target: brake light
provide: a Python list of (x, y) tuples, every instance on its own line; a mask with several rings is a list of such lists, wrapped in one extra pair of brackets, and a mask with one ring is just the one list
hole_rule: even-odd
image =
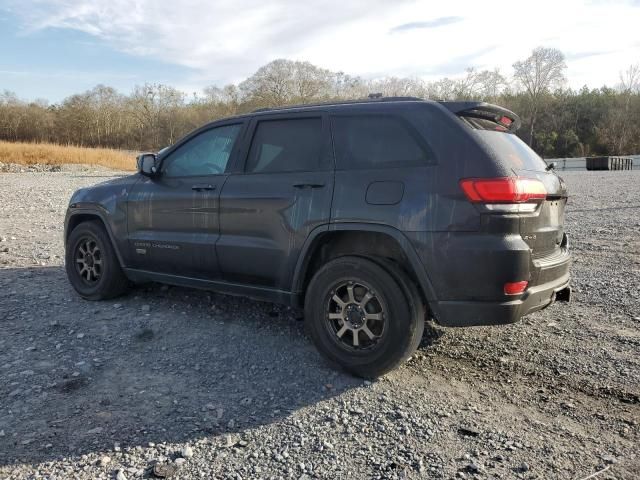
[(513, 204), (524, 203), (545, 199), (547, 193), (543, 183), (538, 180), (534, 179), (518, 177), (504, 177), (500, 178), (476, 179), (465, 179), (460, 181), (460, 185), (469, 201), (476, 203), (488, 203), (486, 204), (499, 203)]
[(502, 116), (499, 120), (499, 124), (500, 123), (505, 126), (508, 127), (513, 123), (513, 120), (510, 118), (506, 116)]
[(528, 285), (528, 281), (521, 281), (517, 282), (509, 282), (504, 284), (504, 293), (507, 295), (515, 295), (522, 294), (526, 289)]

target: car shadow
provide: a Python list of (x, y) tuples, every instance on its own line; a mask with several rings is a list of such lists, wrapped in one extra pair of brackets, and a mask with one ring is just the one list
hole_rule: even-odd
[(328, 367), (304, 337), (302, 326), (290, 310), (269, 304), (193, 290), (152, 285), (133, 290), (129, 295), (111, 301), (89, 302), (80, 299), (69, 286), (62, 267), (0, 269), (0, 399), (0, 466), (16, 462), (41, 462), (60, 457), (113, 449), (116, 444), (123, 448), (154, 443), (191, 441), (207, 436), (239, 432), (281, 420), (299, 408), (320, 402), (360, 385), (362, 381)]
[[(225, 440), (228, 434), (239, 436), (254, 428), (285, 420), (295, 410), (327, 400), (363, 385), (363, 381), (330, 368), (304, 336), (302, 322), (286, 307), (203, 291), (152, 284), (135, 288), (125, 297), (103, 302), (87, 302), (78, 297), (68, 283), (62, 266), (0, 270), (0, 466), (19, 462), (38, 463), (59, 458), (122, 448), (220, 438)], [(428, 328), (421, 349), (438, 340), (439, 333)]]

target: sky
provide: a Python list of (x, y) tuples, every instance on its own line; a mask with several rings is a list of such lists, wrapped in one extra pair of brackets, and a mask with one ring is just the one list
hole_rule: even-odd
[(463, 75), (466, 68), (495, 69), (510, 77), (514, 61), (525, 59), (536, 46), (559, 48), (566, 56), (568, 85), (574, 88), (617, 85), (620, 71), (640, 61), (640, 0), (526, 0), (507, 2), (469, 0), (447, 1), (401, 0), (0, 0), (0, 91), (9, 90), (26, 99), (46, 99), (54, 103), (99, 84), (111, 85), (124, 93), (145, 82), (169, 84), (189, 93), (201, 91), (204, 86), (236, 83), (250, 76), (257, 68), (277, 58), (307, 61), (324, 68), (373, 79), (388, 76), (418, 77), (428, 81)]

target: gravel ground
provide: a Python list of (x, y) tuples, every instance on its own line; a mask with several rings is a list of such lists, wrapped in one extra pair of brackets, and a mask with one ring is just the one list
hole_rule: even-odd
[(72, 190), (107, 179), (113, 172), (66, 169), (60, 172), (0, 173), (0, 479), (52, 478), (63, 479), (135, 479), (174, 469), (174, 478), (424, 478), (581, 479), (606, 468), (597, 479), (640, 479), (638, 447), (640, 436), (640, 240), (640, 172), (564, 172), (572, 194), (566, 217), (574, 253), (573, 282), (575, 297), (571, 304), (556, 304), (512, 326), (462, 329), (428, 327), (420, 349), (406, 365), (376, 382), (366, 382), (328, 369), (304, 334), (301, 321), (287, 308), (207, 292), (156, 285), (139, 287), (119, 300), (93, 303), (81, 300), (68, 284), (63, 269), (62, 220)]

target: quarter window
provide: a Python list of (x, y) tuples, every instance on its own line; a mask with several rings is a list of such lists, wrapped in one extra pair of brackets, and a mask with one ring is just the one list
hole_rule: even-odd
[(246, 172), (253, 173), (300, 171), (316, 171), (322, 169), (322, 118), (301, 118), (299, 119), (273, 120), (260, 121), (257, 125), (247, 160)]
[(163, 172), (167, 177), (198, 176), (220, 174), (224, 173), (234, 145), (241, 128), (241, 124), (234, 124), (215, 128), (202, 132), (179, 147), (166, 158), (163, 167)]
[(417, 166), (427, 164), (432, 157), (426, 144), (417, 135), (405, 121), (398, 117), (386, 115), (359, 115), (357, 116), (338, 116), (332, 117), (332, 131), (337, 165), (337, 169), (358, 169), (391, 168), (403, 166)]

